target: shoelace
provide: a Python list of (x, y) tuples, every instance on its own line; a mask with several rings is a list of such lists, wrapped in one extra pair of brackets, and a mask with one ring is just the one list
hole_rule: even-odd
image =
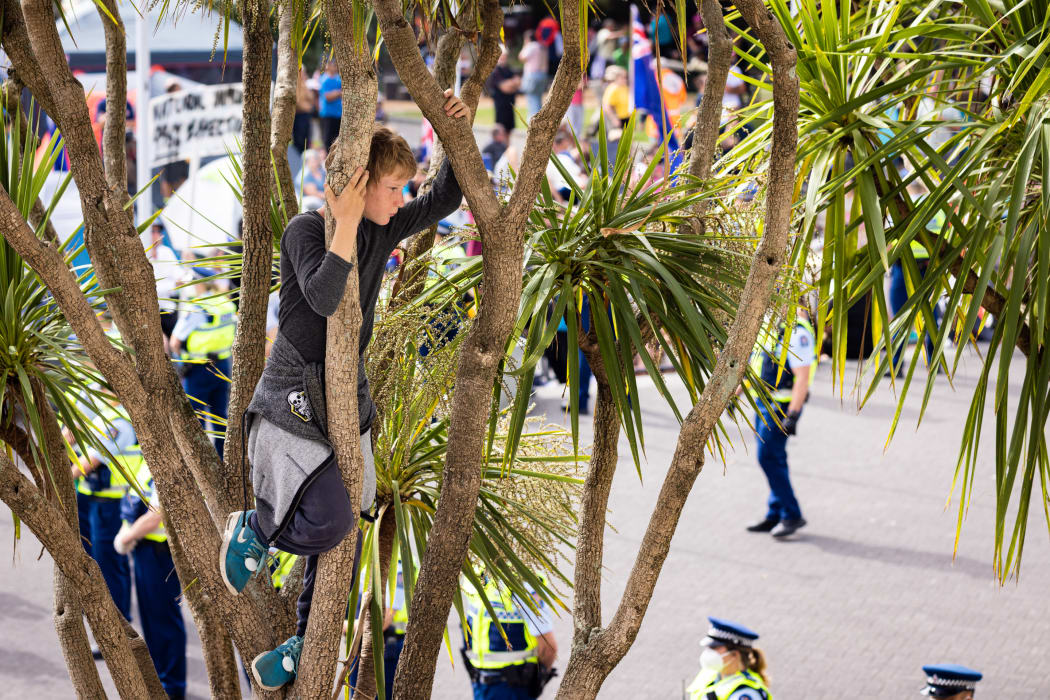
[(256, 563), (256, 568), (251, 570), (251, 577), (253, 577), (261, 571), (266, 569), (268, 550), (253, 534), (252, 541), (248, 546), (244, 556), (246, 562), (250, 559), (254, 559)]
[(291, 659), (294, 670), (285, 668), (292, 673), (296, 673), (299, 660), (303, 644), (303, 638), (299, 636), (294, 636), (288, 641), (281, 645), (277, 650), (286, 659)]

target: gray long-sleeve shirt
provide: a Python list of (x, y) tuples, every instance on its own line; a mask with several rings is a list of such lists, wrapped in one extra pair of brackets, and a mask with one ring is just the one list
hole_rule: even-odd
[[(352, 264), (325, 249), (323, 217), (316, 212), (308, 212), (292, 218), (282, 238), (280, 264), (282, 280), (279, 310), (279, 334), (274, 346), (287, 342), (293, 345), (305, 362), (323, 365), (325, 357), (327, 317), (334, 313), (343, 295)], [(462, 201), (462, 192), (447, 161), (441, 167), (430, 191), (402, 207), (386, 226), (380, 226), (363, 218), (358, 228), (357, 241), (359, 283), (362, 320), (359, 341), (359, 352), (362, 358), (373, 335), (375, 309), (387, 260), (400, 241), (431, 226), (453, 212)], [(370, 428), (376, 413), (365, 374), (359, 370), (358, 397), (362, 433)]]

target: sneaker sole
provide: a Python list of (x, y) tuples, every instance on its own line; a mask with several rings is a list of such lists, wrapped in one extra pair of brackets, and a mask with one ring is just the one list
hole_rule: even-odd
[(261, 658), (271, 652), (262, 652), (255, 657), (251, 665), (252, 675), (259, 687), (265, 690), (272, 691), (278, 690), (288, 684), (284, 684), (277, 686), (267, 686), (261, 679), (255, 665)]
[(220, 549), (220, 557), (219, 565), (220, 575), (224, 584), (231, 594), (235, 596), (239, 595), (240, 593), (227, 578), (225, 568), (225, 563), (227, 552), (235, 530), (237, 521), (241, 516), (242, 512), (233, 512), (228, 516)]

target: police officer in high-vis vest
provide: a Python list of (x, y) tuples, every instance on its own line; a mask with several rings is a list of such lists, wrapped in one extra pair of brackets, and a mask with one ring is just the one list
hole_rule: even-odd
[(960, 665), (952, 664), (937, 664), (922, 667), (926, 677), (926, 685), (920, 694), (944, 700), (974, 700), (976, 684), (984, 677), (980, 672)]
[(537, 613), (508, 591), (502, 589), (489, 577), (482, 573), (485, 594), (502, 627), (506, 640), (473, 585), (465, 580), (461, 581), (465, 619), (461, 620), (464, 636), (463, 658), (472, 682), (474, 700), (522, 700), (539, 697), (544, 686), (554, 674), (553, 664), (557, 655), (557, 647), (551, 624), (544, 614), (545, 605), (538, 595), (532, 594)]
[(130, 484), (124, 475), (133, 474), (141, 457), (141, 449), (130, 421), (115, 401), (98, 405), (99, 413), (93, 418), (93, 424), (104, 450), (89, 448), (85, 456), (72, 466), (72, 475), (75, 482), (81, 538), (86, 551), (98, 564), (104, 579), (117, 607), (127, 620), (131, 620), (131, 578), (128, 557), (114, 550), (114, 540), (121, 527), (121, 502)]
[[(230, 387), (232, 348), (236, 330), (236, 306), (230, 299), (221, 296), (206, 298), (221, 291), (213, 282), (201, 282), (193, 287), (198, 300), (181, 315), (172, 332), (170, 345), (183, 379), (183, 388), (193, 400), (194, 409), (201, 413), (202, 426), (208, 423), (208, 415), (226, 420)], [(221, 458), (225, 440), (220, 436), (216, 441), (216, 448)], [(211, 275), (210, 271), (194, 267), (194, 273), (201, 278)], [(221, 433), (222, 427), (215, 426)]]
[(767, 513), (763, 519), (747, 528), (751, 532), (767, 532), (778, 538), (788, 537), (806, 524), (790, 480), (786, 448), (788, 436), (795, 435), (804, 404), (807, 399), (817, 357), (814, 330), (801, 306), (788, 340), (787, 352), (783, 354), (783, 342), (787, 334), (787, 323), (780, 323), (775, 332), (762, 331), (751, 360), (752, 368), (770, 390), (770, 406), (760, 402), (755, 421), (758, 460), (770, 486)]
[(753, 645), (759, 635), (743, 625), (709, 616), (710, 627), (701, 644), (705, 648), (700, 657), (701, 670), (686, 690), (687, 700), (771, 700), (764, 675), (766, 664), (763, 652)]
[(171, 700), (186, 698), (186, 653), (187, 635), (180, 605), (181, 587), (175, 569), (159, 504), (156, 498), (152, 477), (146, 464), (140, 458), (135, 478), (146, 500), (130, 488), (121, 505), (123, 525), (114, 543), (118, 551), (131, 552), (134, 563), (135, 586), (144, 639), (164, 689)]

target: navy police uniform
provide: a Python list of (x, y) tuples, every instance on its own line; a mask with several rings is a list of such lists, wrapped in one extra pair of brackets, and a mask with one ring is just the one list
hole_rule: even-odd
[(973, 694), (977, 683), (983, 677), (981, 673), (961, 665), (950, 664), (924, 665), (923, 670), (926, 675), (926, 685), (921, 694), (931, 697), (944, 699), (953, 698), (964, 693)]
[[(169, 546), (165, 527), (163, 523), (146, 535), (133, 549), (135, 587), (145, 642), (152, 658), (162, 684), (170, 699), (184, 698), (186, 691), (186, 653), (187, 635), (179, 601), (181, 590)], [(121, 505), (121, 516), (130, 525), (147, 513), (150, 505), (157, 509), (152, 476), (144, 462), (137, 469), (136, 480), (150, 503), (144, 502), (134, 490), (129, 490)]]
[[(771, 695), (761, 675), (746, 668), (724, 677), (719, 669), (703, 668), (686, 690), (687, 700), (771, 700)], [(726, 647), (732, 649), (751, 648), (759, 635), (743, 625), (714, 617), (709, 617), (710, 627), (706, 637), (700, 642), (703, 647)]]
[[(785, 354), (783, 344), (786, 333), (786, 324), (781, 323), (776, 334), (765, 332), (761, 335), (751, 361), (752, 369), (771, 390), (770, 406), (761, 404), (755, 418), (758, 460), (770, 487), (766, 517), (761, 523), (748, 529), (769, 533), (778, 523), (804, 525), (801, 510), (790, 480), (786, 446), (788, 435), (793, 434), (799, 415), (787, 413), (795, 381), (793, 370), (804, 367), (812, 367), (816, 361), (815, 333), (809, 321), (801, 316), (796, 319)], [(811, 369), (810, 384), (815, 375)], [(784, 356), (784, 365), (779, 364)], [(775, 537), (781, 534), (774, 530)]]
[(131, 577), (128, 557), (114, 550), (114, 540), (121, 527), (120, 503), (129, 486), (124, 474), (135, 471), (132, 463), (142, 455), (133, 427), (125, 415), (115, 407), (103, 405), (92, 421), (104, 450), (88, 449), (87, 460), (97, 460), (102, 464), (87, 475), (77, 478), (75, 486), (80, 530), (85, 550), (97, 563), (117, 608), (126, 619), (131, 620)]

